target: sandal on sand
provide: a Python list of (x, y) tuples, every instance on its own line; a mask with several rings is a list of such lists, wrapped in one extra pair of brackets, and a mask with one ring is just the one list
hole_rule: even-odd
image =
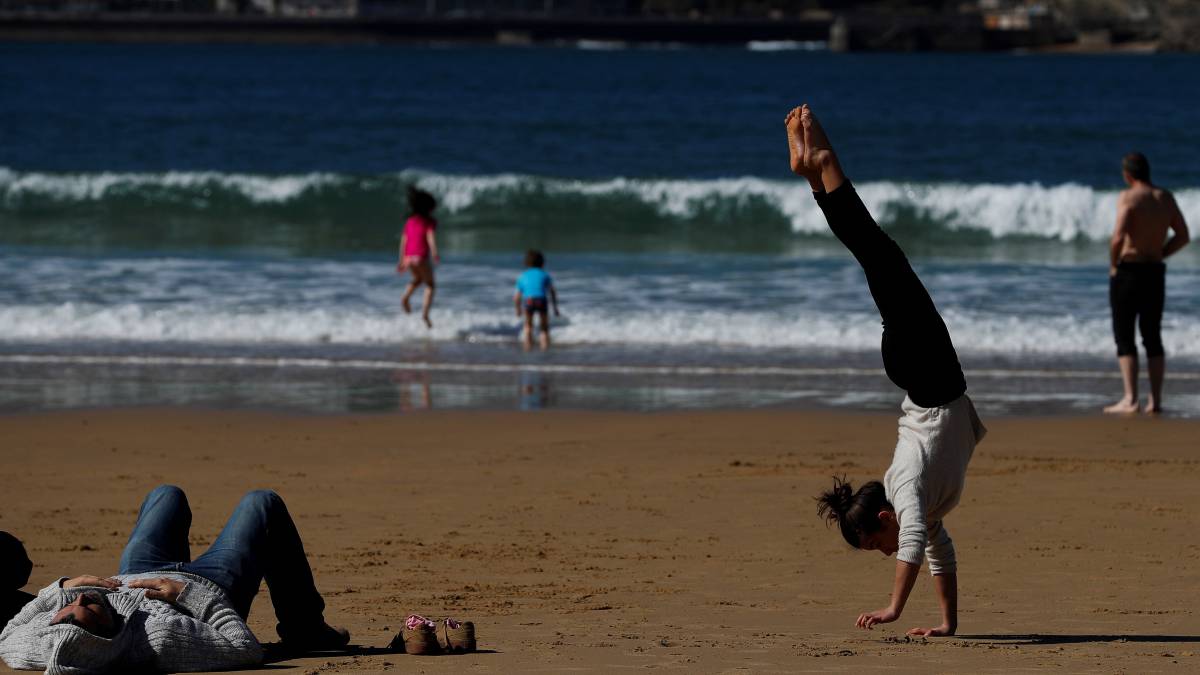
[(475, 652), (476, 646), (474, 625), (472, 621), (460, 622), (447, 617), (438, 623), (438, 638), (441, 648), (448, 653), (462, 653)]
[(410, 655), (437, 655), (443, 653), (438, 639), (436, 623), (420, 615), (412, 614), (407, 617), (403, 627), (389, 647), (397, 651), (401, 650)]

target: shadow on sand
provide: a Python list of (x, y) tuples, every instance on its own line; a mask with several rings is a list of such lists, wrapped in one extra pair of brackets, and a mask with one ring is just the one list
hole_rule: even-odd
[[(397, 651), (387, 647), (374, 647), (355, 645), (350, 645), (344, 649), (323, 651), (305, 652), (289, 649), (278, 643), (268, 643), (264, 646), (264, 664), (275, 664), (273, 668), (292, 667), (277, 665), (282, 662), (298, 658), (329, 658), (363, 656), (389, 656), (404, 657), (409, 656), (402, 651)], [(489, 654), (500, 653), (495, 650), (479, 649), (470, 654)], [(462, 655), (454, 654), (441, 655), (450, 659)]]
[(1090, 635), (1078, 634), (980, 634), (978, 635), (956, 635), (959, 640), (968, 640), (991, 641), (1009, 644), (1036, 645), (1052, 645), (1119, 642), (1142, 643), (1200, 643), (1200, 636), (1184, 635), (1133, 635), (1099, 634)]

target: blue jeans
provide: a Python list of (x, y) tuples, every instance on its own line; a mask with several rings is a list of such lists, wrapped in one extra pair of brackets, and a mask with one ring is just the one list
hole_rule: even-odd
[(271, 490), (252, 491), (244, 496), (219, 535), (206, 552), (192, 561), (188, 537), (192, 514), (185, 493), (176, 486), (163, 485), (156, 488), (147, 495), (140, 509), (137, 522), (121, 557), (119, 575), (158, 571), (178, 571), (197, 575), (213, 582), (223, 589), (239, 615), (246, 620), (261, 582), (265, 577), (279, 624), (299, 630), (323, 625), (324, 603), (316, 588), (300, 537), (281, 497)]

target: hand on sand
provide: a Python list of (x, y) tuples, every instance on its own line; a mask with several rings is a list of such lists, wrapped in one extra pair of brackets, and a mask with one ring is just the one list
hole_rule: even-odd
[(856, 622), (857, 627), (865, 629), (873, 629), (873, 625), (893, 622), (899, 618), (899, 613), (894, 611), (890, 607), (870, 612), (864, 613), (859, 616)]
[(933, 628), (914, 628), (908, 631), (908, 636), (934, 637), (945, 636), (952, 636), (955, 632), (955, 628), (944, 624)]
[(159, 600), (171, 603), (175, 602), (186, 587), (185, 582), (168, 578), (153, 578), (151, 579), (142, 579), (131, 581), (126, 585), (131, 588), (142, 588), (147, 589), (144, 597), (154, 600)]
[(94, 587), (99, 587), (111, 589), (115, 589), (120, 586), (120, 582), (112, 578), (102, 578), (91, 575), (82, 575), (63, 582), (62, 588), (71, 588), (83, 586)]

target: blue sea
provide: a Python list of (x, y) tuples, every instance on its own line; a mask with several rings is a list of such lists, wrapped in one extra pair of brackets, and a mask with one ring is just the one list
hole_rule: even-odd
[[(878, 319), (860, 271), (831, 235), (806, 186), (788, 173), (783, 117), (804, 101), (817, 111), (869, 209), (909, 254), (951, 328), (974, 397), (985, 414), (1090, 414), (1119, 395), (1107, 299), (1107, 244), (1115, 216), (1122, 154), (1137, 149), (1149, 155), (1156, 182), (1174, 191), (1191, 227), (1200, 223), (1200, 55), (840, 54), (798, 49), (377, 46), (2, 45), (0, 65), (0, 410), (159, 405), (391, 412), (430, 408), (669, 408), (779, 406), (895, 409), (902, 395), (882, 376)], [(1164, 336), (1169, 356), (1167, 405), (1177, 415), (1200, 416), (1200, 246), (1171, 258)], [(406, 185), (415, 183), (437, 195), (441, 260), (432, 330), (399, 309), (404, 280), (394, 269)], [(510, 298), (526, 247), (542, 248), (563, 304), (550, 353), (523, 353)]]

